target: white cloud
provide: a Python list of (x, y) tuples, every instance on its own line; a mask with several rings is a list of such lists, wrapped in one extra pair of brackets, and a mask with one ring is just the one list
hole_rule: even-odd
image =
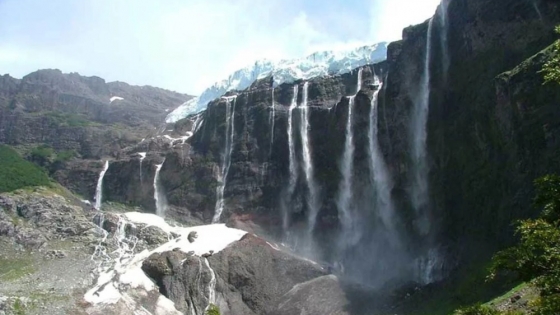
[(372, 25), (375, 41), (392, 41), (402, 39), (402, 29), (409, 26), (421, 23), (434, 15), (437, 7), (441, 0), (388, 0), (379, 2), (377, 6), (371, 8), (376, 11), (378, 11), (371, 14), (377, 16)]

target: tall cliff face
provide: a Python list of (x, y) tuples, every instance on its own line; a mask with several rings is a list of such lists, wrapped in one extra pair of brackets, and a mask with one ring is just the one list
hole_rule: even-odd
[[(555, 110), (558, 95), (553, 86), (542, 86), (542, 76), (538, 73), (544, 58), (543, 53), (524, 61), (554, 42), (553, 26), (560, 22), (560, 7), (556, 1), (467, 1), (455, 0), (444, 2), (434, 17), (431, 40), (429, 116), (427, 126), (427, 142), (431, 228), (438, 242), (447, 245), (450, 255), (461, 259), (484, 258), (489, 253), (507, 243), (512, 238), (511, 221), (517, 218), (530, 216), (534, 213), (530, 206), (533, 179), (544, 174), (560, 171), (556, 159), (550, 152), (559, 149), (553, 137), (559, 120)], [(390, 44), (388, 54), (388, 74), (382, 99), (381, 116), (386, 118), (385, 124), (380, 125), (380, 142), (396, 181), (393, 195), (401, 204), (402, 209), (412, 209), (410, 197), (413, 167), (411, 158), (410, 127), (414, 107), (419, 99), (429, 25), (428, 21), (423, 24), (405, 29), (402, 41)]]
[[(225, 210), (222, 217), (225, 222), (233, 215), (263, 225), (273, 234), (279, 235), (281, 226), (280, 200), (288, 180), (289, 169), (288, 118), (289, 108), (294, 97), (294, 85), (300, 86), (296, 101), (300, 106), (303, 101), (303, 81), (283, 85), (273, 90), (266, 79), (257, 82), (249, 89), (239, 93), (235, 101), (232, 161), (225, 189)], [(346, 75), (310, 80), (308, 103), (310, 107), (310, 142), (317, 179), (321, 184), (325, 210), (320, 217), (327, 224), (336, 225), (336, 209), (332, 208), (332, 197), (338, 188), (339, 173), (337, 163), (344, 144), (345, 116), (348, 109), (348, 101), (345, 97), (355, 93), (358, 71)], [(190, 153), (185, 163), (180, 152), (174, 152), (168, 159), (162, 170), (162, 175), (170, 203), (180, 205), (188, 195), (204, 196), (205, 202), (187, 202), (187, 207), (203, 213), (207, 220), (214, 214), (216, 179), (211, 177), (218, 172), (224, 149), (226, 130), (226, 100), (220, 99), (211, 103), (204, 115), (204, 122), (191, 141)], [(356, 122), (364, 132), (369, 112), (372, 89), (366, 86), (358, 96), (355, 107), (358, 112)], [(298, 109), (293, 112), (294, 132), (299, 164), (301, 164), (301, 113)], [(374, 67), (367, 67), (363, 73), (363, 81), (373, 83), (373, 72), (382, 73), (384, 64)], [(305, 210), (302, 202), (291, 210), (294, 216), (303, 215)], [(305, 190), (304, 178), (300, 175), (297, 190)], [(271, 128), (272, 102), (274, 92), (274, 129)]]
[[(560, 22), (560, 7), (555, 1), (487, 0), (453, 0), (440, 7), (433, 20), (404, 30), (402, 41), (390, 44), (386, 62), (362, 68), (362, 90), (354, 98), (352, 125), (354, 150), (351, 180), (356, 240), (351, 248), (370, 249), (365, 256), (355, 249), (347, 253), (356, 264), (348, 266), (361, 272), (369, 268), (362, 278), (382, 282), (397, 277), (427, 282), (439, 279), (436, 274), (422, 274), (426, 265), (436, 269), (427, 273), (446, 271), (458, 261), (483, 258), (512, 239), (511, 223), (513, 219), (532, 215), (530, 201), (532, 180), (542, 174), (559, 171), (556, 157), (558, 117), (554, 108), (559, 96), (554, 88), (542, 85), (540, 74), (536, 73), (546, 56), (546, 51), (531, 58), (555, 40), (553, 26)], [(154, 151), (154, 160), (147, 159), (143, 165), (153, 179), (154, 165), (166, 159), (161, 171), (161, 183), (170, 205), (168, 215), (178, 219), (210, 222), (215, 215), (220, 186), (224, 186), (222, 222), (293, 243), (312, 242), (319, 248), (317, 256), (327, 260), (337, 260), (337, 248), (344, 234), (339, 207), (350, 97), (356, 93), (359, 70), (349, 74), (313, 79), (308, 82), (308, 136), (311, 164), (306, 166), (302, 134), (304, 81), (281, 85), (273, 90), (268, 79), (258, 81), (246, 90), (231, 92), (224, 98), (213, 101), (202, 115), (200, 127), (186, 143), (169, 141), (162, 147), (163, 134), (124, 153), (127, 158), (114, 164), (107, 175), (109, 199), (141, 205), (154, 210), (152, 179), (138, 187), (138, 159), (135, 152)], [(391, 197), (395, 204), (393, 225), (389, 229), (373, 205), (377, 196), (372, 191), (368, 150), (368, 127), (375, 88), (374, 72), (384, 83), (379, 94), (377, 136), (383, 160), (388, 164)], [(429, 67), (426, 153), (428, 205), (420, 218), (414, 210), (412, 122), (423, 90), (422, 82), (426, 63)], [(309, 228), (309, 217), (313, 206), (309, 201), (311, 191), (306, 171), (309, 166), (313, 168), (318, 204), (316, 222)], [(168, 126), (177, 137), (190, 130), (196, 118), (192, 117)], [(291, 111), (294, 169), (290, 169), (289, 116)], [(224, 163), (225, 147), (231, 136), (231, 164)], [(380, 262), (371, 253), (381, 253), (389, 257)], [(297, 175), (290, 189), (290, 176), (294, 171)], [(427, 42), (430, 46), (430, 59), (426, 62)], [(388, 278), (378, 279), (381, 269)], [(400, 245), (388, 239), (398, 236)]]
[[(545, 142), (546, 136), (542, 126), (556, 126), (558, 121), (556, 115), (544, 115), (540, 112), (552, 112), (556, 101), (551, 87), (542, 87), (538, 63), (530, 61), (531, 67), (525, 66), (514, 77), (517, 85), (514, 90), (520, 89), (524, 91), (525, 102), (532, 98), (533, 110), (523, 116), (510, 114), (522, 103), (510, 97), (519, 97), (518, 91), (513, 95), (504, 92), (504, 86), (511, 84), (510, 75), (498, 75), (512, 69), (552, 43), (555, 38), (552, 27), (560, 21), (560, 7), (556, 1), (455, 1), (448, 1), (446, 18), (442, 19), (442, 6), (434, 18), (431, 46), (432, 53), (427, 147), (430, 170), (430, 198), (435, 230), (443, 241), (449, 244), (455, 253), (467, 258), (473, 254), (488, 253), (511, 239), (511, 220), (532, 215), (530, 201), (532, 180), (538, 176), (559, 170), (548, 150), (557, 149), (554, 142), (547, 142), (550, 147), (536, 145)], [(419, 93), (418, 89), (424, 61), (419, 56), (425, 55), (428, 23), (404, 30), (404, 40), (390, 45), (388, 55), (389, 74), (383, 101), (387, 126), (380, 126), (382, 145), (397, 179), (395, 194), (404, 198), (410, 189), (410, 139), (397, 130), (407, 130), (412, 107)], [(511, 134), (523, 134), (530, 129), (535, 145), (526, 149), (530, 154), (520, 155), (516, 137)], [(542, 94), (553, 96), (545, 99)]]
[[(449, 1), (444, 18), (442, 8), (434, 18), (431, 41), (429, 117), (427, 127), (427, 141), (431, 229), (427, 237), (436, 245), (443, 245), (450, 255), (465, 258), (474, 253), (488, 253), (511, 240), (511, 219), (530, 215), (531, 182), (536, 176), (557, 171), (554, 161), (556, 116), (541, 114), (552, 112), (555, 98), (544, 98), (537, 95), (555, 95), (549, 87), (540, 87), (539, 74), (530, 72), (538, 69), (538, 62), (531, 58), (532, 67), (525, 66), (509, 74), (502, 75), (552, 43), (555, 38), (552, 29), (560, 20), (560, 9), (555, 1), (456, 1)], [(259, 225), (276, 235), (281, 235), (282, 217), (281, 206), (289, 179), (288, 124), (287, 114), (293, 93), (292, 86), (283, 86), (275, 90), (275, 140), (271, 141), (270, 123), (272, 92), (263, 81), (240, 93), (236, 100), (232, 162), (225, 189), (225, 209), (223, 218), (247, 226)], [(411, 217), (411, 129), (412, 109), (421, 92), (419, 83), (424, 69), (428, 27), (427, 23), (404, 30), (404, 40), (390, 45), (387, 63), (377, 72), (386, 81), (380, 96), (379, 141), (394, 180), (392, 195), (397, 204), (405, 231), (415, 231), (414, 223), (406, 221)], [(339, 226), (336, 199), (341, 178), (339, 164), (343, 150), (348, 99), (342, 97), (354, 94), (356, 77), (311, 80), (309, 85), (310, 123), (310, 140), (316, 177), (322, 197), (316, 233), (324, 239), (333, 241)], [(226, 125), (225, 101), (220, 100), (210, 104), (203, 125), (192, 141), (194, 155), (204, 163), (202, 169), (197, 162), (191, 164), (189, 173), (204, 177), (217, 173), (225, 141)], [(167, 173), (170, 202), (178, 204), (193, 190), (206, 202), (190, 203), (194, 211), (203, 211), (207, 221), (212, 215), (214, 201), (211, 196), (218, 185), (216, 181), (198, 181), (196, 176), (180, 179), (172, 175), (181, 170), (169, 168)], [(372, 91), (366, 88), (356, 97), (355, 144), (355, 170), (365, 170), (366, 124)], [(292, 222), (304, 222), (308, 206), (303, 198), (307, 188), (300, 173), (294, 198), (288, 207)], [(535, 98), (534, 110), (520, 111), (518, 97)], [(356, 173), (356, 194), (365, 194), (359, 191), (368, 179)], [(531, 132), (531, 142), (517, 127), (544, 131)], [(295, 110), (294, 126), (299, 126), (299, 116)], [(301, 140), (296, 135), (295, 146), (301, 146)], [(364, 80), (372, 80), (366, 70)], [(301, 163), (300, 150), (297, 159)]]

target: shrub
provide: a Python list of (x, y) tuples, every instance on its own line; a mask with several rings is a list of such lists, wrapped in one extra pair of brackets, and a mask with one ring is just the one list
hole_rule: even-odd
[(4, 145), (0, 145), (0, 192), (7, 192), (30, 186), (44, 186), (49, 185), (49, 178), (39, 167), (34, 164), (23, 159), (18, 153), (8, 146)]
[(535, 219), (521, 220), (515, 230), (520, 237), (520, 242), (515, 246), (500, 252), (493, 257), (493, 264), (491, 270), (491, 279), (500, 271), (508, 271), (517, 273), (524, 280), (533, 282), (536, 288), (540, 290), (540, 296), (534, 304), (536, 315), (555, 315), (560, 314), (560, 177), (555, 175), (548, 175), (535, 181), (536, 194), (534, 205), (542, 210), (541, 215)]
[(206, 311), (206, 315), (220, 315), (220, 313), (219, 309), (216, 305), (212, 304), (211, 303)]
[(70, 160), (76, 156), (77, 155), (75, 151), (73, 150), (63, 150), (65, 151), (58, 152), (56, 155), (55, 162), (66, 162)]
[(50, 162), (52, 157), (54, 153), (53, 149), (47, 145), (40, 145), (40, 146), (33, 148), (31, 152), (30, 153), (31, 160), (39, 164), (40, 165), (44, 165)]
[[(560, 41), (556, 41), (554, 45), (553, 54), (552, 58), (544, 64), (542, 71), (544, 74), (545, 83), (551, 82), (555, 82), (560, 84)], [(557, 26), (555, 30), (560, 35), (560, 26)]]

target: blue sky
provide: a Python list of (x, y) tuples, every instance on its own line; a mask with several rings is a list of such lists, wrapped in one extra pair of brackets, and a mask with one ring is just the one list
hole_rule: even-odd
[(0, 0), (0, 74), (8, 73), (17, 78), (41, 68), (57, 68), (65, 72), (78, 72), (83, 75), (97, 75), (109, 81), (117, 80), (139, 85), (151, 85), (192, 94), (199, 93), (207, 86), (236, 70), (262, 58), (275, 59), (301, 57), (318, 50), (346, 48), (366, 44), (400, 39), (402, 28), (427, 20), (435, 11), (440, 0), (160, 0)]

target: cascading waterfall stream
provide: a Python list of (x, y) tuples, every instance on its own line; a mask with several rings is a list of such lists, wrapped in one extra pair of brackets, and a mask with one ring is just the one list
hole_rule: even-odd
[(143, 182), (143, 178), (142, 165), (143, 161), (145, 158), (147, 153), (145, 152), (140, 152), (138, 153), (140, 157), (139, 160), (139, 165), (140, 177), (141, 185)]
[(309, 140), (309, 118), (308, 95), (308, 82), (305, 82), (303, 88), (303, 99), (300, 112), (301, 116), (300, 123), (300, 130), (302, 142), (303, 156), (303, 165), (308, 191), (307, 201), (308, 211), (307, 224), (306, 247), (307, 252), (312, 251), (313, 246), (312, 242), (313, 236), (313, 231), (315, 227), (317, 217), (319, 210), (319, 191), (314, 176), (314, 169), (311, 154), (311, 150)]
[(427, 136), (427, 123), (429, 111), (430, 91), (430, 77), (431, 41), (432, 33), (433, 19), (430, 19), (427, 35), (426, 48), (426, 53), (423, 72), (420, 84), (420, 94), (419, 98), (415, 104), (412, 115), (412, 143), (413, 175), (411, 191), (412, 195), (412, 204), (417, 213), (420, 225), (418, 228), (422, 234), (428, 233), (429, 227), (429, 222), (424, 217), (422, 213), (428, 202), (428, 181), (427, 150), (426, 146)]
[(156, 169), (155, 173), (153, 186), (154, 188), (154, 197), (156, 208), (156, 214), (164, 219), (167, 208), (167, 203), (166, 199), (165, 194), (161, 186), (160, 179), (160, 172), (163, 165), (165, 161), (165, 158), (160, 165), (156, 165)]
[[(293, 88), (293, 95), (291, 103), (289, 108), (288, 115), (288, 127), (287, 131), (288, 135), (289, 153), (289, 180), (287, 194), (289, 201), (294, 193), (297, 180), (298, 176), (297, 167), (297, 163), (294, 145), (293, 118), (293, 112), (297, 105), (297, 100), (299, 89), (297, 83)], [(288, 211), (287, 206), (283, 207), (283, 231), (286, 232), (289, 226), (289, 215)]]
[(540, 20), (542, 21), (543, 19), (543, 17), (540, 9), (539, 8), (536, 0), (532, 0), (532, 3), (535, 10), (538, 15)]
[(101, 209), (102, 202), (103, 186), (103, 181), (105, 174), (107, 171), (109, 167), (109, 162), (108, 159), (105, 163), (103, 168), (101, 172), (97, 183), (95, 197), (94, 196), (95, 202), (94, 207), (97, 211)]
[(344, 242), (344, 246), (354, 244), (358, 241), (355, 227), (354, 216), (351, 209), (352, 205), (353, 191), (352, 183), (353, 179), (354, 159), (353, 127), (353, 109), (356, 96), (361, 89), (362, 69), (359, 69), (358, 74), (357, 90), (355, 95), (349, 97), (348, 112), (346, 130), (345, 145), (341, 165), (341, 172), (343, 177), (340, 186), (337, 201), (337, 205), (342, 231), (342, 241)]
[(275, 107), (274, 88), (273, 86), (271, 94), (272, 98), (271, 109), (271, 115), (270, 120), (271, 130), (270, 132), (271, 136), (270, 145), (270, 149), (269, 154), (272, 154), (272, 150), (274, 141), (274, 137), (275, 119)]
[[(427, 161), (427, 126), (429, 110), (430, 96), (430, 86), (431, 74), (430, 69), (432, 53), (432, 40), (433, 18), (429, 22), (427, 33), (424, 69), (421, 80), (419, 99), (415, 102), (412, 119), (412, 178), (411, 193), (412, 205), (416, 213), (415, 225), (418, 232), (421, 236), (429, 236), (431, 229), (431, 224), (428, 211), (429, 201), (429, 180), (428, 182), (429, 169)], [(426, 243), (428, 251), (416, 259), (416, 272), (417, 280), (425, 284), (432, 283), (443, 276), (439, 273), (439, 268), (442, 264), (441, 257), (437, 249), (431, 246), (433, 244)]]
[(206, 266), (210, 272), (211, 274), (211, 278), (209, 283), (208, 284), (208, 304), (205, 310), (208, 310), (211, 304), (215, 304), (216, 302), (216, 293), (215, 289), (216, 285), (216, 276), (214, 271), (210, 266), (209, 262), (207, 258), (203, 258)]
[(218, 223), (224, 208), (224, 200), (223, 198), (228, 174), (231, 163), (231, 154), (233, 149), (234, 127), (236, 96), (222, 98), (226, 100), (226, 132), (225, 137), (226, 141), (223, 154), (221, 171), (220, 182), (217, 188), (217, 197), (214, 216), (211, 223)]
[(440, 34), (440, 43), (442, 52), (443, 75), (446, 82), (447, 79), (447, 75), (450, 64), (449, 54), (448, 49), (448, 5), (451, 0), (442, 0), (439, 8), (438, 12), (435, 13), (439, 15), (442, 30)]
[(377, 212), (385, 227), (389, 230), (393, 230), (395, 226), (394, 221), (394, 206), (391, 197), (392, 184), (390, 179), (388, 170), (380, 150), (378, 140), (378, 99), (379, 93), (382, 88), (382, 84), (376, 76), (375, 80), (380, 83), (377, 89), (372, 96), (370, 112), (368, 139), (368, 150), (370, 161), (370, 171), (371, 181), (374, 187), (376, 194), (376, 206)]

